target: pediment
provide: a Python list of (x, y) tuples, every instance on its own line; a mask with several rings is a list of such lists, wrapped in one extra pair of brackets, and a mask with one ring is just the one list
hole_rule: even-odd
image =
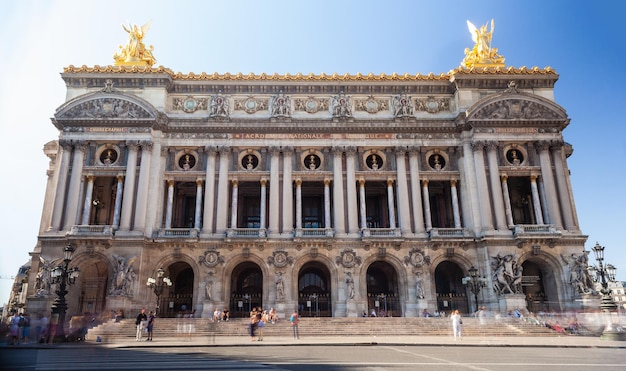
[(467, 110), (467, 122), (474, 126), (497, 125), (506, 125), (543, 126), (561, 126), (567, 124), (568, 120), (565, 110), (553, 102), (547, 99), (536, 95), (524, 93), (510, 93), (506, 92), (487, 97), (477, 102)]
[(104, 125), (108, 126), (117, 124), (127, 126), (145, 126), (152, 125), (156, 120), (158, 115), (157, 110), (148, 103), (135, 97), (121, 94), (99, 92), (82, 96), (66, 103), (58, 109), (54, 117), (56, 122), (65, 126), (99, 126)]

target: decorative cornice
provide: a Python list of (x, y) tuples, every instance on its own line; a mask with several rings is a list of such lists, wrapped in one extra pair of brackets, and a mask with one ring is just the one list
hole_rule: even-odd
[(167, 74), (174, 80), (196, 80), (247, 81), (365, 81), (431, 81), (435, 80), (448, 81), (453, 75), (536, 75), (556, 75), (556, 71), (549, 67), (542, 68), (536, 67), (528, 68), (524, 66), (519, 68), (511, 67), (485, 68), (467, 68), (459, 67), (447, 73), (409, 74), (410, 73), (400, 74), (396, 73), (388, 74), (382, 73), (378, 75), (371, 73), (367, 74), (357, 73), (353, 75), (348, 73), (341, 75), (336, 73), (330, 74), (322, 73), (318, 75), (311, 73), (306, 75), (299, 73), (293, 75), (289, 73), (282, 75), (276, 73), (272, 74), (263, 73), (259, 74), (228, 73), (220, 74), (216, 73), (208, 74), (204, 72), (199, 74), (191, 72), (186, 74), (175, 72), (168, 68), (161, 66), (152, 68), (139, 66), (97, 66), (89, 67), (85, 65), (78, 67), (71, 65), (63, 69), (63, 73), (104, 73)]

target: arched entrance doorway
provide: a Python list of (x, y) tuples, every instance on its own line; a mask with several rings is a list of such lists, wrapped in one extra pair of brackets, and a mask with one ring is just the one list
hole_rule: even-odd
[(389, 263), (381, 261), (376, 261), (369, 266), (366, 274), (368, 306), (368, 312), (371, 316), (373, 310), (377, 316), (402, 316), (402, 310), (400, 305), (397, 272)]
[(545, 263), (528, 260), (522, 264), (523, 269), (522, 284), (523, 293), (525, 294), (528, 311), (536, 313), (542, 311), (547, 312), (552, 310), (557, 311), (562, 310), (556, 296), (556, 288), (553, 283), (554, 281), (554, 274), (551, 269), (546, 269)]
[(191, 313), (193, 309), (194, 279), (194, 272), (190, 265), (184, 262), (177, 262), (170, 265), (166, 270), (165, 275), (170, 277), (173, 285), (169, 288), (169, 292), (164, 293), (159, 304), (161, 316), (166, 317), (174, 317), (181, 316), (186, 313)]
[(263, 293), (263, 274), (260, 267), (256, 264), (251, 262), (245, 262), (236, 266), (231, 276), (230, 313), (231, 317), (248, 317), (252, 307), (262, 307)]
[(326, 266), (319, 262), (309, 262), (303, 266), (299, 273), (298, 280), (298, 310), (301, 317), (331, 317), (332, 313), (330, 273)]
[(106, 304), (106, 297), (108, 293), (109, 270), (107, 265), (103, 260), (97, 259), (91, 260), (79, 264), (78, 266), (80, 273), (76, 283), (68, 291), (72, 292), (73, 299), (68, 300), (68, 313), (76, 314), (87, 313), (91, 314), (104, 312)]
[(451, 311), (457, 309), (463, 313), (469, 313), (468, 299), (466, 295), (466, 289), (461, 282), (464, 275), (462, 270), (455, 262), (445, 261), (439, 264), (435, 270), (435, 280), (437, 300), (437, 311), (446, 311), (447, 315)]

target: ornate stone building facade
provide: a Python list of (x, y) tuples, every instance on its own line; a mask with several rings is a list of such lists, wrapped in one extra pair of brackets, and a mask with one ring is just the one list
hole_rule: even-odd
[[(67, 86), (67, 101), (57, 109), (52, 120), (60, 137), (44, 146), (51, 163), (38, 243), (32, 254), (28, 308), (34, 311), (46, 311), (55, 297), (47, 276), (69, 242), (77, 249), (71, 264), (82, 272), (68, 293), (69, 314), (155, 308), (157, 298), (146, 282), (161, 267), (173, 283), (160, 295), (161, 316), (174, 316), (187, 309), (207, 317), (217, 308), (229, 308), (233, 316), (246, 316), (250, 306), (274, 307), (283, 316), (298, 307), (302, 316), (357, 316), (374, 310), (395, 316), (418, 316), (424, 309), (472, 311), (477, 303), (502, 311), (518, 308), (559, 310), (579, 306), (587, 291), (580, 289), (574, 262), (564, 258), (583, 254), (586, 237), (580, 231), (566, 162), (573, 149), (562, 138), (569, 121), (564, 109), (554, 102), (553, 89), (559, 75), (549, 68), (461, 67), (441, 75), (303, 75), (181, 74), (162, 67), (123, 66), (67, 67), (61, 75)], [(475, 297), (463, 283), (474, 266), (487, 285)]]

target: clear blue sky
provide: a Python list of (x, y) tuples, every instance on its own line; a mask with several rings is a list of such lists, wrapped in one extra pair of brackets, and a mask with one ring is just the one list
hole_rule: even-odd
[[(617, 267), (619, 280), (626, 280), (626, 249), (623, 241), (626, 170), (625, 119), (621, 111), (626, 103), (626, 91), (622, 85), (626, 79), (626, 34), (623, 17), (626, 6), (624, 1), (457, 1), (447, 0), (429, 1), (347, 1), (329, 0), (307, 1), (286, 0), (282, 1), (162, 1), (69, 1), (20, 0), (4, 3), (0, 17), (0, 127), (3, 143), (0, 152), (0, 167), (3, 171), (0, 193), (1, 275), (15, 275), (19, 266), (27, 262), (36, 243), (46, 182), (47, 159), (41, 150), (45, 143), (59, 136), (49, 119), (65, 100), (65, 88), (59, 74), (68, 65), (107, 65), (113, 62), (112, 55), (127, 36), (121, 27), (121, 23), (153, 23), (144, 41), (153, 45), (157, 63), (178, 72), (211, 73), (350, 73), (445, 73), (459, 66), (465, 49), (473, 45), (466, 24), (466, 19), (479, 26), (495, 18), (493, 44), (505, 58), (508, 66), (553, 67), (560, 76), (555, 88), (556, 102), (566, 109), (571, 122), (564, 134), (565, 140), (574, 146), (574, 154), (568, 159), (581, 230), (590, 237), (585, 248), (590, 249), (597, 241), (606, 246), (606, 260)], [(3, 278), (0, 282), (0, 304), (8, 300), (11, 281)]]

